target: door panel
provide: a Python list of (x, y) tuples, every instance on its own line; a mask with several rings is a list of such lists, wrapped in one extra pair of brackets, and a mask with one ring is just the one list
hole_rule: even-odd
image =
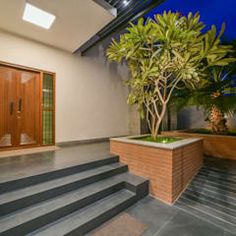
[(15, 105), (16, 95), (15, 90), (16, 92), (15, 75), (14, 70), (2, 67), (0, 67), (0, 147), (10, 147), (16, 144), (15, 135)]
[(40, 110), (40, 75), (39, 73), (16, 69), (0, 66), (0, 148), (15, 147), (26, 145), (39, 145), (40, 122), (39, 124)]
[(40, 114), (39, 105), (39, 74), (31, 72), (23, 71), (17, 71), (17, 116), (16, 115), (17, 121), (17, 143), (20, 145), (34, 145), (39, 143), (39, 112)]

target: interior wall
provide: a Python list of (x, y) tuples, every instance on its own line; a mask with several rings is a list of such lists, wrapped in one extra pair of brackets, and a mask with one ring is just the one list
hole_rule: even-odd
[(101, 44), (93, 48), (88, 55), (83, 57), (76, 55), (23, 38), (4, 32), (0, 32), (0, 61), (2, 61), (45, 70), (56, 72), (56, 142), (72, 141), (123, 135), (129, 134), (129, 109), (126, 102), (127, 96), (127, 91), (122, 81), (128, 78), (128, 72), (125, 65), (119, 66), (106, 62), (104, 55), (104, 45)]

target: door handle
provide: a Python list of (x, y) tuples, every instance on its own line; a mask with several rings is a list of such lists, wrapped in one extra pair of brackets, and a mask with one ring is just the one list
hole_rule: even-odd
[(14, 103), (12, 102), (10, 102), (10, 115), (13, 115), (14, 107)]
[(21, 112), (22, 110), (22, 98), (20, 98), (19, 101), (18, 107), (18, 111)]

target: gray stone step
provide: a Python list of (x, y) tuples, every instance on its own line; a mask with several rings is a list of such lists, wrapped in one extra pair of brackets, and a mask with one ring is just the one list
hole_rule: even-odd
[(183, 195), (182, 195), (178, 201), (179, 202), (187, 203), (187, 204), (193, 208), (198, 209), (198, 210), (206, 213), (210, 215), (211, 216), (215, 217), (222, 220), (223, 221), (233, 224), (236, 226), (236, 219), (235, 217), (228, 214), (224, 212), (220, 211), (211, 205), (207, 203), (202, 203), (198, 201), (187, 198)]
[(236, 212), (233, 208), (227, 207), (226, 206), (221, 204), (213, 199), (204, 197), (203, 196), (199, 196), (195, 194), (190, 191), (186, 190), (181, 197), (182, 199), (182, 197), (186, 199), (192, 200), (199, 203), (207, 205), (212, 208), (220, 212), (222, 212), (233, 217), (236, 217)]
[(204, 187), (200, 184), (198, 183), (194, 183), (196, 184), (191, 183), (188, 187), (187, 189), (198, 192), (199, 193), (203, 195), (210, 196), (216, 199), (224, 201), (231, 204), (236, 205), (236, 198), (233, 196), (230, 195), (232, 194), (224, 191), (222, 191), (217, 188)]
[(201, 170), (204, 170), (213, 172), (221, 174), (225, 176), (227, 176), (236, 177), (236, 171), (232, 171), (234, 172), (228, 170), (222, 169), (221, 169), (207, 165), (204, 165)]
[(234, 218), (227, 216), (229, 217), (223, 216), (222, 218), (222, 214), (218, 214), (218, 212), (205, 205), (189, 200), (182, 198), (180, 198), (175, 204), (175, 206), (182, 210), (183, 210), (200, 218), (212, 223), (225, 229), (225, 231), (232, 233), (236, 233), (236, 223)]
[(36, 231), (27, 235), (33, 236), (31, 235), (44, 236), (48, 235), (53, 236), (71, 235), (81, 236), (100, 225), (126, 208), (137, 201), (135, 194), (127, 190), (122, 190), (109, 196), (95, 203), (73, 213), (51, 224), (45, 226), (45, 227), (41, 228)]
[(198, 197), (200, 199), (206, 200), (212, 202), (213, 202), (219, 205), (232, 210), (235, 211), (236, 211), (236, 200), (234, 203), (231, 198), (227, 198), (225, 195), (217, 194), (217, 195), (209, 191), (204, 191), (200, 188), (197, 189), (195, 188), (188, 187), (185, 192), (186, 193), (188, 193)]
[(84, 171), (74, 174), (48, 181), (34, 185), (5, 193), (0, 195), (0, 216), (5, 215), (17, 210), (49, 199), (84, 186), (95, 182), (127, 171), (127, 166), (118, 162), (113, 164), (107, 165)]
[(236, 178), (235, 178), (231, 176), (224, 176), (221, 174), (217, 174), (214, 172), (210, 172), (200, 171), (197, 176), (204, 178), (208, 177), (206, 178), (209, 180), (214, 181), (218, 181), (218, 183), (220, 183), (224, 185), (229, 185), (236, 186)]
[(195, 177), (188, 187), (175, 204), (175, 206), (196, 216), (204, 219), (212, 223), (222, 227), (227, 231), (232, 232), (230, 233), (236, 232), (236, 175), (229, 171), (208, 166), (204, 166)]
[(0, 234), (3, 232), (10, 234), (16, 234), (19, 232), (30, 232), (36, 229), (52, 222), (79, 209), (111, 194), (122, 189), (126, 185), (124, 185), (127, 174), (122, 174), (116, 177), (112, 177), (108, 179), (100, 181), (70, 192), (51, 199), (17, 211), (13, 213), (6, 216), (0, 218)]
[(73, 174), (83, 171), (92, 169), (98, 167), (110, 164), (115, 163), (119, 161), (119, 157), (116, 155), (112, 155), (110, 156), (105, 158), (90, 162), (71, 166), (53, 171), (46, 172), (40, 173), (36, 175), (30, 176), (23, 178), (18, 178), (13, 180), (7, 181), (0, 181), (0, 194), (3, 193), (7, 192), (33, 185), (47, 181)]
[(209, 177), (208, 176), (198, 175), (197, 175), (195, 179), (195, 180), (203, 183), (206, 184), (216, 187), (219, 187), (221, 189), (235, 193), (236, 193), (236, 184), (231, 183), (233, 182), (222, 181), (218, 179)]
[(236, 194), (235, 189), (227, 187), (224, 186), (217, 183), (213, 183), (206, 180), (202, 181), (203, 180), (199, 179), (197, 177), (191, 182), (191, 186), (199, 186), (208, 190), (221, 193), (231, 197), (232, 198), (236, 199)]

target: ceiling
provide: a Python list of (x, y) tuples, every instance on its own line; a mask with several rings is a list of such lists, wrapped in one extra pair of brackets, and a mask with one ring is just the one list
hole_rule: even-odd
[(98, 1), (103, 1), (110, 5), (110, 7), (115, 8), (117, 12), (117, 17), (99, 31), (91, 38), (79, 48), (78, 48), (77, 52), (81, 53), (83, 55), (91, 48), (103, 39), (114, 33), (127, 27), (128, 22), (130, 21), (134, 21), (146, 14), (148, 12), (155, 7), (160, 5), (164, 0), (95, 0)]
[(49, 30), (44, 29), (22, 20), (23, 13), (26, 0), (0, 0), (0, 29), (8, 31), (21, 36), (47, 44), (53, 46), (72, 52), (73, 52), (88, 40), (101, 29), (115, 18), (111, 13), (96, 3), (92, 0), (34, 0), (26, 1), (38, 7), (55, 15), (56, 19), (52, 26)]

